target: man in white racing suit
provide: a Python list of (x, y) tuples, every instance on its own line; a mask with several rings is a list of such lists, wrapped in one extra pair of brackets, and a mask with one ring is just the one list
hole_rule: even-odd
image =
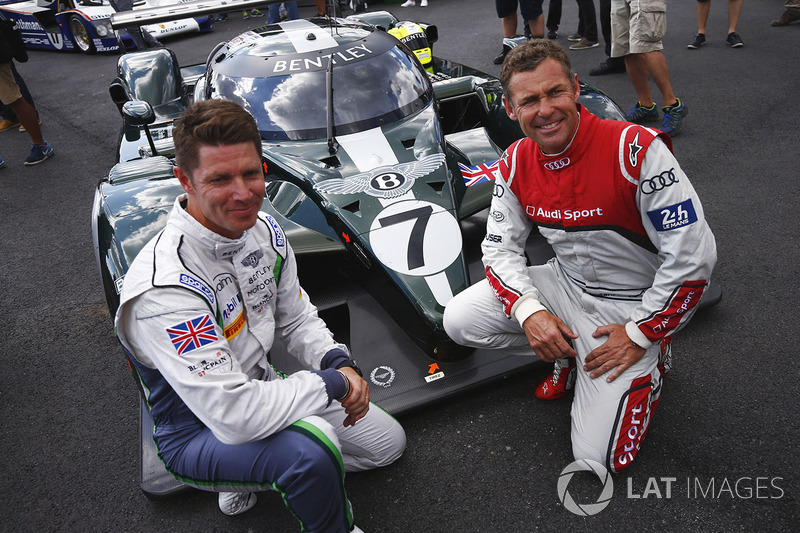
[[(577, 103), (580, 89), (566, 52), (550, 40), (530, 41), (510, 51), (500, 74), (507, 114), (519, 123), (526, 137), (509, 147), (502, 158), (482, 249), (486, 278), (455, 297), (445, 308), (444, 328), (455, 341), (465, 345), (535, 355), (542, 361), (557, 362), (554, 382), (562, 378), (560, 368), (576, 360), (575, 394), (570, 415), (574, 459), (593, 459), (615, 473), (632, 464), (660, 398), (662, 376), (658, 366), (662, 345), (690, 319), (707, 286), (716, 260), (715, 240), (705, 220), (700, 200), (672, 154), (669, 136), (631, 123), (599, 119)], [(556, 256), (544, 265), (526, 266), (525, 242), (535, 225), (552, 246)]]
[[(116, 320), (117, 334), (141, 382), (155, 425), (154, 438), (167, 469), (182, 481), (197, 488), (220, 492), (220, 508), (227, 514), (243, 513), (255, 503), (254, 491), (277, 489), (305, 531), (338, 532), (354, 530), (351, 508), (344, 491), (344, 472), (385, 466), (400, 457), (405, 447), (405, 433), (393, 418), (380, 409), (370, 409), (368, 386), (344, 345), (336, 342), (298, 281), (296, 259), (282, 229), (272, 217), (259, 212), (265, 191), (259, 132), (253, 118), (237, 104), (220, 100), (197, 102), (175, 123), (176, 175), (186, 193), (176, 199), (165, 228), (140, 251), (126, 275)], [(277, 336), (307, 370), (283, 377), (269, 363), (267, 355)]]

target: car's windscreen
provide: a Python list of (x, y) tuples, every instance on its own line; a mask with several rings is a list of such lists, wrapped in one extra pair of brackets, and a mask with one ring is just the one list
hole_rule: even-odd
[[(381, 54), (370, 56), (364, 60), (333, 65), (333, 98), (335, 133), (339, 135), (354, 133), (394, 122), (425, 107), (433, 97), (432, 87), (425, 73), (405, 49), (395, 46)], [(213, 81), (218, 96), (239, 103), (255, 117), (264, 140), (303, 140), (325, 138), (327, 122), (326, 70), (322, 69), (265, 78), (231, 77), (217, 72)]]

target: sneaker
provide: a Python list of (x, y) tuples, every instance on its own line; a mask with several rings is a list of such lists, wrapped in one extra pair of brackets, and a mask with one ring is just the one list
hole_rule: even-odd
[(622, 73), (626, 72), (625, 60), (621, 58), (608, 58), (596, 68), (589, 71), (590, 76), (596, 76), (617, 73)]
[(678, 98), (675, 105), (661, 108), (664, 114), (661, 130), (672, 137), (676, 136), (680, 132), (683, 118), (688, 114), (688, 107)]
[(744, 44), (740, 36), (736, 32), (732, 32), (727, 36), (726, 44), (732, 48), (739, 48), (745, 45)]
[(637, 104), (626, 113), (626, 117), (628, 121), (640, 124), (651, 122), (657, 122), (659, 119), (659, 112), (655, 103), (650, 107), (643, 107), (638, 101)]
[(569, 391), (573, 389), (576, 375), (576, 362), (574, 357), (556, 360), (554, 366), (553, 374), (547, 378), (537, 386), (534, 392), (536, 398), (547, 401), (561, 398), (567, 395)]
[(428, 7), (428, 0), (421, 0), (420, 6), (423, 7)]
[(556, 40), (558, 39), (558, 35), (557, 30), (548, 29), (547, 34), (547, 38), (551, 40)]
[(581, 41), (582, 38), (583, 40), (583, 36), (577, 33), (573, 34), (572, 34), (567, 37), (567, 40), (571, 42), (577, 42)]
[(6, 166), (6, 165), (2, 158), (0, 156), (0, 169), (5, 168)]
[(265, 15), (264, 13), (257, 9), (251, 9), (250, 12), (250, 17), (258, 18), (260, 17), (264, 17)]
[(217, 15), (212, 19), (212, 23), (219, 23), (224, 22), (228, 20), (228, 16), (226, 13), (222, 13)]
[(585, 37), (568, 48), (571, 50), (581, 50), (594, 48), (599, 46), (599, 41), (591, 41)]
[(408, 0), (402, 4), (401, 5), (400, 7), (406, 8), (407, 7), (413, 7), (415, 4), (415, 0)]
[(250, 16), (247, 10), (244, 10), (243, 13), (243, 19), (248, 20)]
[(241, 514), (252, 508), (256, 504), (257, 498), (254, 492), (219, 492), (218, 505), (224, 515), (233, 516)]
[(33, 144), (30, 155), (24, 160), (24, 165), (29, 166), (38, 164), (53, 156), (54, 154), (54, 150), (51, 145), (45, 141), (44, 145)]
[[(27, 131), (24, 125), (20, 124), (19, 129), (20, 132), (25, 132)], [(40, 117), (37, 122), (41, 125), (42, 124), (42, 120)]]
[(493, 59), (493, 64), (497, 65), (501, 65), (503, 63), (506, 56), (510, 50), (510, 49), (505, 46), (504, 45), (502, 53)]
[(11, 129), (15, 127), (20, 124), (19, 120), (15, 121), (4, 119), (0, 122), (0, 132), (6, 131)]
[(697, 49), (706, 44), (706, 39), (704, 34), (698, 33), (694, 38), (694, 39), (686, 48), (693, 49)]
[(786, 26), (790, 24), (795, 21), (800, 20), (800, 10), (793, 10), (787, 9), (781, 16), (779, 19), (771, 21), (771, 25), (776, 27), (781, 26)]

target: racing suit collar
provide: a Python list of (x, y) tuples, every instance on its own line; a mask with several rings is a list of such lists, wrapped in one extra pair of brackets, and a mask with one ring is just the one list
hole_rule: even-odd
[(212, 231), (201, 224), (185, 210), (187, 195), (183, 194), (177, 197), (174, 204), (172, 216), (176, 225), (187, 237), (192, 239), (201, 248), (213, 254), (216, 259), (224, 259), (232, 257), (245, 248), (248, 235), (247, 229), (238, 239), (231, 239), (220, 235)]

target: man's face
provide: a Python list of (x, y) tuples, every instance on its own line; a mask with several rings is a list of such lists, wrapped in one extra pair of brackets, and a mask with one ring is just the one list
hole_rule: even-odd
[(222, 236), (234, 239), (240, 237), (243, 232), (254, 225), (265, 194), (265, 183), (260, 156), (251, 142), (218, 146), (201, 145), (198, 151), (198, 157), (192, 179), (181, 167), (175, 167), (175, 174), (188, 196), (187, 212), (207, 228)]
[(560, 64), (554, 59), (546, 59), (535, 70), (518, 72), (512, 75), (509, 84), (509, 94), (503, 100), (508, 116), (518, 122), (524, 134), (538, 144), (542, 151), (547, 154), (556, 154), (562, 152), (568, 145), (578, 127), (579, 116), (576, 104), (580, 91), (576, 75), (573, 81), (565, 74)]

